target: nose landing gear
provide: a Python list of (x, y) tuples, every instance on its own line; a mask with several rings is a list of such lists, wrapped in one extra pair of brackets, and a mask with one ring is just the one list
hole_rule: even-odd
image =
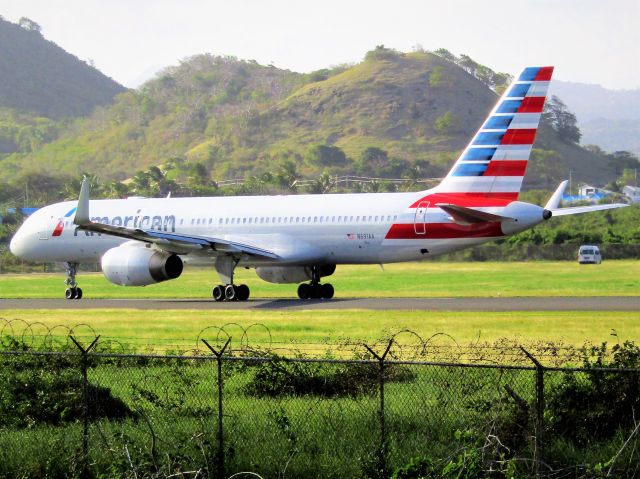
[(83, 292), (81, 288), (77, 286), (76, 279), (76, 275), (78, 263), (70, 263), (66, 263), (67, 271), (67, 278), (65, 281), (67, 288), (65, 291), (65, 298), (69, 300), (72, 299), (81, 299), (83, 295)]

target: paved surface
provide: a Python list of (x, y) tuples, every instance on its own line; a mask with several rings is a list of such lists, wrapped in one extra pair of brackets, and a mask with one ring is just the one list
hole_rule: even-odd
[(225, 302), (219, 303), (206, 299), (93, 299), (87, 298), (80, 300), (50, 299), (0, 299), (0, 309), (81, 309), (126, 308), (148, 310), (163, 309), (232, 310), (331, 310), (354, 309), (385, 310), (454, 311), (628, 311), (640, 312), (640, 297), (512, 297), (508, 298), (356, 298), (301, 301), (297, 299), (255, 299), (244, 302)]

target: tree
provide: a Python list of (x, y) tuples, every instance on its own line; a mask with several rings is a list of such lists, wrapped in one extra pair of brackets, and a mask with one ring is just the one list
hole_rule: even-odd
[(436, 66), (432, 71), (429, 76), (429, 85), (434, 88), (443, 87), (448, 87), (452, 84), (453, 80), (449, 74), (445, 70), (442, 66)]
[(338, 147), (319, 144), (320, 145), (315, 145), (310, 148), (306, 156), (308, 162), (314, 165), (327, 167), (328, 166), (344, 166), (347, 162), (347, 158), (344, 152)]
[(39, 24), (32, 20), (26, 17), (21, 17), (18, 22), (18, 25), (23, 28), (23, 29), (41, 34), (41, 27)]
[(396, 58), (402, 55), (396, 49), (388, 48), (383, 45), (377, 45), (374, 50), (368, 51), (365, 55), (365, 61), (370, 60), (388, 60)]
[(360, 158), (356, 163), (356, 171), (361, 174), (370, 175), (380, 175), (382, 171), (388, 164), (388, 153), (383, 149), (376, 147), (367, 147), (361, 154)]
[(568, 143), (579, 143), (581, 137), (581, 133), (577, 125), (577, 120), (575, 115), (567, 109), (566, 105), (555, 95), (546, 103), (543, 115), (543, 120), (549, 124), (557, 134), (560, 139)]
[(613, 168), (618, 175), (622, 175), (625, 169), (636, 169), (640, 168), (640, 163), (637, 157), (631, 153), (627, 151), (622, 150), (607, 155), (608, 162)]
[(448, 50), (444, 48), (440, 48), (432, 52), (448, 61), (455, 63), (457, 62), (457, 57)]
[(475, 76), (476, 69), (480, 65), (472, 59), (467, 55), (461, 54), (457, 64), (470, 74)]
[(441, 133), (451, 133), (456, 131), (460, 128), (460, 123), (454, 112), (448, 111), (438, 118), (436, 120), (434, 124), (436, 130)]

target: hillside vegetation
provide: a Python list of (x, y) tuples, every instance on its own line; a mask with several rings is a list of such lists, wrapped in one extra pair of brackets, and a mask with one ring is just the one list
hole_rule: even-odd
[[(0, 177), (13, 182), (22, 175), (47, 171), (77, 177), (79, 170), (99, 175), (102, 180), (123, 180), (155, 165), (165, 172), (173, 165), (173, 179), (188, 178), (196, 168), (199, 177), (211, 180), (246, 178), (256, 184), (285, 170), (292, 181), (275, 182), (287, 191), (296, 178), (332, 174), (357, 174), (390, 178), (426, 178), (443, 176), (497, 99), (496, 91), (504, 87), (508, 75), (498, 74), (462, 55), (459, 59), (442, 49), (438, 54), (422, 51), (402, 53), (380, 46), (367, 53), (362, 63), (322, 70), (305, 75), (234, 58), (201, 54), (184, 60), (179, 66), (168, 68), (137, 90), (119, 94), (111, 105), (96, 108), (90, 117), (66, 124), (58, 139), (39, 147), (0, 156)], [(603, 155), (583, 149), (575, 143), (562, 138), (549, 126), (540, 129), (525, 187), (553, 187), (572, 170), (574, 179), (603, 184), (616, 178), (615, 171)], [(244, 188), (243, 193), (264, 192), (262, 188)]]
[(115, 95), (126, 90), (125, 88), (96, 69), (44, 38), (36, 22), (23, 18), (20, 25), (0, 19), (0, 106), (14, 109), (21, 112), (29, 112), (41, 116), (54, 119), (87, 115), (98, 105), (110, 104)]

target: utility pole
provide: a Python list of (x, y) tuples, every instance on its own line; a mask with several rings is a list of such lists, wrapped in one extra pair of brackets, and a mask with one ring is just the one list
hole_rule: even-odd
[(569, 196), (572, 196), (572, 172), (570, 169), (569, 174)]

